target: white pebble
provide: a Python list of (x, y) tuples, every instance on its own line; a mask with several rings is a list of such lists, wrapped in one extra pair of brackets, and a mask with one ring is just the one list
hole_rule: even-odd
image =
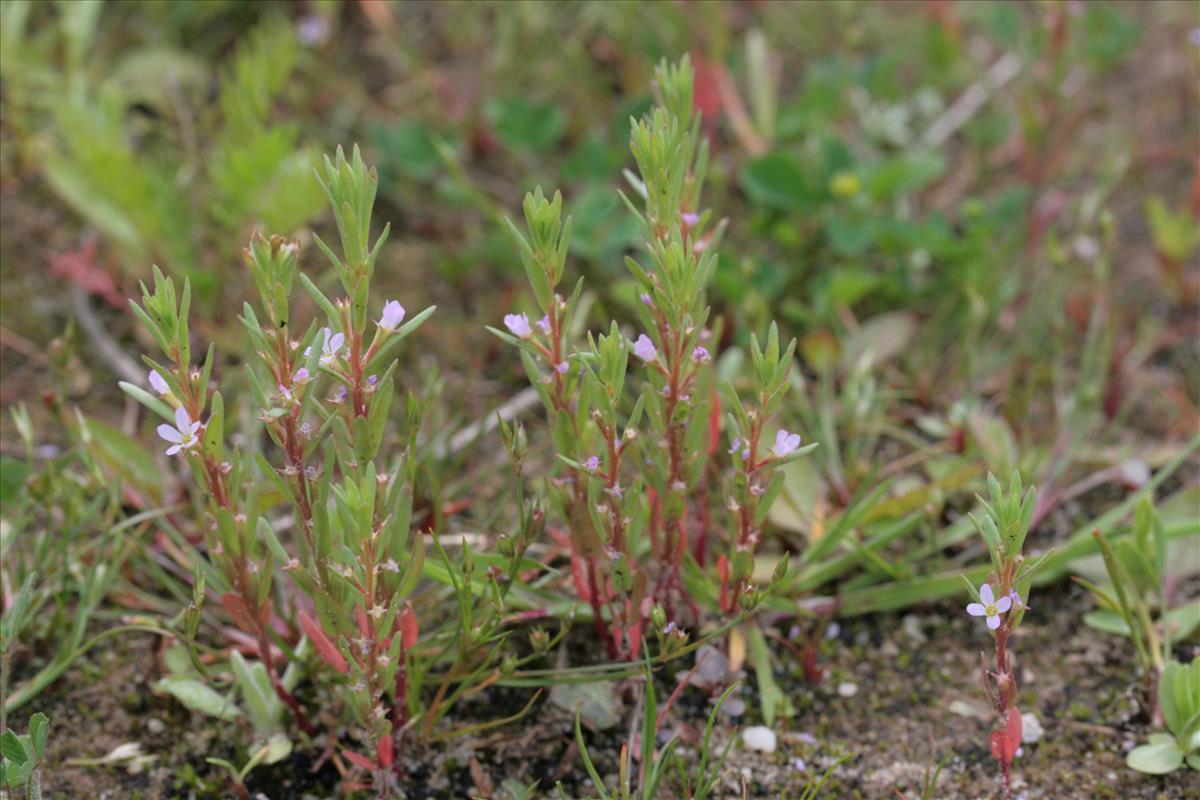
[(915, 615), (909, 614), (902, 618), (901, 629), (904, 635), (915, 643), (920, 644), (927, 641), (927, 637), (922, 628), (921, 620)]
[(1036, 715), (1030, 711), (1021, 715), (1022, 729), (1022, 733), (1021, 738), (1023, 743), (1035, 743), (1040, 741), (1044, 735), (1044, 729)]
[(744, 744), (748, 749), (769, 754), (774, 752), (777, 746), (776, 735), (771, 729), (764, 726), (752, 726), (743, 730), (742, 736)]
[(852, 682), (841, 682), (837, 688), (837, 692), (840, 696), (848, 698), (855, 696), (858, 691), (858, 685)]

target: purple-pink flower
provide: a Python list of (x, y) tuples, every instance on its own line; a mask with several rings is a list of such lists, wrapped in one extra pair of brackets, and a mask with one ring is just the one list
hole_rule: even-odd
[(773, 445), (772, 452), (777, 458), (782, 458), (793, 452), (800, 446), (801, 440), (800, 434), (790, 433), (782, 429), (777, 432), (774, 447)]
[(164, 378), (155, 370), (151, 370), (148, 374), (148, 381), (151, 386), (160, 396), (164, 396), (170, 393), (170, 389)]
[(403, 320), (407, 312), (399, 302), (394, 300), (385, 303), (381, 317), (377, 324), (382, 329), (390, 332), (395, 330)]
[(649, 362), (657, 359), (657, 351), (652, 341), (647, 335), (642, 333), (634, 343), (634, 353), (645, 362)]
[(174, 455), (182, 450), (193, 448), (199, 444), (197, 434), (201, 426), (199, 421), (192, 422), (186, 408), (180, 407), (175, 410), (175, 426), (160, 424), (157, 428), (158, 436), (173, 445), (165, 451), (167, 455)]
[(692, 360), (697, 363), (704, 363), (711, 360), (711, 355), (707, 348), (703, 346), (698, 346), (694, 348), (692, 355)]
[(535, 323), (544, 334), (549, 335), (551, 331), (551, 327), (548, 315), (545, 315)]
[(599, 467), (599, 458), (595, 455), (591, 455), (586, 460), (584, 465), (588, 472), (595, 472)]
[(681, 214), (681, 219), (686, 229), (692, 229), (699, 221), (699, 215), (694, 213), (686, 212)]
[(504, 316), (504, 324), (512, 334), (522, 339), (528, 338), (532, 335), (532, 331), (529, 320), (526, 314), (522, 313), (520, 314), (509, 314)]
[(1000, 615), (1008, 611), (1014, 603), (1010, 594), (996, 600), (992, 587), (987, 583), (980, 585), (979, 594), (982, 603), (969, 603), (966, 608), (968, 614), (976, 617), (985, 616), (988, 629), (997, 630), (1001, 624)]
[[(339, 332), (334, 334), (328, 326), (320, 329), (317, 335), (317, 339), (321, 344), (322, 353), (320, 357), (320, 363), (327, 366), (333, 363), (340, 355), (345, 342), (345, 335)], [(311, 352), (311, 348), (306, 348), (304, 355), (307, 360)]]

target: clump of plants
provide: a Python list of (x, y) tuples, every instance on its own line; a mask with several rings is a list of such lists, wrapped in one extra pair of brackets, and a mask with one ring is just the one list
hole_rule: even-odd
[(1110, 585), (1102, 586), (1077, 577), (1076, 581), (1088, 588), (1097, 602), (1099, 609), (1084, 615), (1084, 622), (1097, 630), (1131, 639), (1139, 669), (1147, 687), (1147, 706), (1154, 716), (1157, 696), (1157, 682), (1170, 661), (1174, 643), (1186, 639), (1200, 624), (1200, 600), (1181, 604), (1173, 603), (1174, 595), (1168, 573), (1169, 542), (1161, 516), (1147, 496), (1136, 507), (1132, 535), (1111, 542), (1098, 528), (1092, 534), (1099, 547)]
[[(342, 245), (338, 253), (318, 237), (315, 242), (337, 273), (341, 296), (331, 298), (299, 269), (299, 246), (284, 237), (253, 236), (244, 258), (258, 295), (258, 305), (244, 304), (241, 321), (253, 358), (245, 367), (254, 425), (240, 430), (238, 446), (229, 441), (235, 419), (222, 394), (213, 346), (197, 364), (189, 333), (190, 285), (185, 279), (181, 294), (159, 270), (133, 311), (159, 344), (163, 359), (146, 358), (149, 390), (124, 383), (121, 388), (167, 421), (157, 427), (167, 456), (183, 460), (195, 483), (194, 524), (202, 536), (191, 556), (196, 594), (180, 625), (199, 677), (216, 678), (194, 655), (202, 603), (214, 596), (258, 659), (250, 665), (233, 651), (229, 666), (248, 705), (286, 707), (300, 736), (338, 751), (333, 755), (368, 773), (377, 792), (386, 797), (403, 778), (396, 753), (406, 734), (425, 737), (455, 701), (500, 677), (503, 655), (500, 612), (527, 537), (515, 537), (507, 559), (490, 559), (487, 573), (479, 574), (469, 547), (453, 560), (435, 537), (439, 567), (426, 569), (426, 538), (411, 524), (421, 406), (411, 392), (402, 406), (396, 396), (398, 346), (434, 312), (432, 307), (411, 316), (397, 299), (375, 306), (369, 287), (388, 228), (371, 240), (371, 219), (378, 178), (355, 150), (350, 159), (340, 150), (318, 176), (332, 209)], [(294, 693), (295, 682), (307, 671), (354, 722), (356, 742), (336, 743)], [(429, 630), (419, 619), (417, 585), (427, 570), (436, 572), (459, 612), (440, 630)], [(175, 680), (163, 686), (189, 705), (217, 715), (224, 707), (190, 684)], [(293, 315), (292, 293), (299, 283), (319, 308), (319, 318), (300, 322)], [(430, 664), (443, 665), (432, 700), (424, 704), (421, 692)], [(291, 749), (255, 747), (252, 763), (277, 761)], [(240, 795), (247, 770), (222, 761)], [(253, 717), (261, 734), (278, 727), (268, 710)]]
[(49, 730), (49, 719), (44, 713), (36, 713), (30, 717), (27, 734), (19, 735), (7, 727), (0, 736), (0, 785), (9, 789), (24, 788), (24, 797), (28, 800), (42, 800), (41, 770), (43, 765)]
[(1127, 755), (1127, 763), (1132, 769), (1151, 774), (1164, 774), (1172, 772), (1185, 765), (1200, 772), (1200, 656), (1187, 665), (1172, 661), (1164, 667), (1158, 687), (1158, 700), (1167, 731), (1151, 734), (1148, 743), (1135, 748)]
[[(798, 434), (777, 428), (773, 415), (786, 391), (795, 343), (783, 347), (773, 325), (764, 346), (752, 340), (754, 399), (744, 404), (731, 385), (721, 393), (712, 366), (720, 323), (712, 321), (705, 294), (716, 268), (716, 249), (724, 228), (701, 203), (708, 151), (693, 104), (693, 71), (686, 56), (678, 65), (661, 64), (656, 71), (657, 106), (643, 119), (631, 121), (631, 143), (639, 174), (626, 173), (633, 192), (620, 195), (643, 231), (639, 257), (624, 258), (637, 289), (633, 330), (612, 321), (605, 333), (582, 337), (578, 318), (582, 280), (568, 293), (562, 290), (572, 219), (563, 217), (561, 194), (548, 200), (540, 188), (524, 198), (526, 233), (510, 225), (532, 290), (535, 311), (508, 314), (496, 335), (518, 348), (526, 372), (543, 403), (561, 468), (550, 475), (544, 486), (554, 518), (548, 527), (569, 554), (573, 591), (591, 610), (592, 623), (610, 659), (637, 659), (649, 626), (682, 642), (685, 628), (700, 626), (712, 611), (729, 620), (757, 606), (763, 596), (752, 570), (766, 513), (783, 484), (777, 469), (807, 452)], [(730, 516), (729, 535), (720, 540), (713, 512), (721, 502)], [(787, 570), (783, 558), (774, 579)]]

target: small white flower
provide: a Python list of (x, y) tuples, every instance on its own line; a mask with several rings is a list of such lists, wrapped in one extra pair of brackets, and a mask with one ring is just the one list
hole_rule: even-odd
[(175, 426), (164, 424), (157, 426), (157, 433), (163, 439), (173, 445), (165, 451), (167, 455), (174, 455), (185, 449), (191, 449), (199, 444), (197, 433), (202, 425), (199, 421), (193, 422), (185, 408), (181, 407), (175, 411)]
[(1001, 624), (1000, 615), (1008, 611), (1012, 605), (1012, 598), (1007, 595), (996, 600), (991, 586), (986, 583), (980, 586), (979, 593), (982, 603), (970, 603), (966, 609), (968, 614), (976, 617), (985, 616), (988, 629), (997, 630)]
[[(340, 355), (345, 342), (345, 336), (341, 333), (333, 333), (330, 328), (326, 327), (318, 331), (317, 339), (321, 344), (322, 353), (320, 357), (320, 364), (327, 366), (331, 365)], [(304, 355), (306, 359), (310, 356), (311, 348), (306, 348)]]

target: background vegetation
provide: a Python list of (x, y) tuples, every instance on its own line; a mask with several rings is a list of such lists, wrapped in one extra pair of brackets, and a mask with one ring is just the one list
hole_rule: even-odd
[[(0, 281), (0, 401), (0, 562), (4, 723), (25, 732), (30, 713), (50, 715), (43, 781), (51, 796), (228, 796), (228, 773), (210, 757), (242, 766), (288, 727), (281, 707), (250, 708), (229, 655), (243, 645), (218, 603), (205, 604), (191, 632), (246, 713), (237, 718), (167, 685), (192, 675), (184, 635), (193, 598), (189, 482), (153, 439), (154, 422), (116, 384), (147, 384), (138, 354), (154, 348), (127, 305), (154, 265), (193, 288), (193, 338), (217, 345), (223, 392), (246, 399), (225, 410), (232, 439), (254, 422), (240, 309), (255, 287), (241, 256), (254, 229), (298, 239), (303, 267), (323, 291), (337, 284), (313, 239), (337, 240), (315, 169), (337, 145), (357, 143), (380, 177), (374, 229), (393, 226), (374, 275), (376, 295), (438, 310), (401, 351), (397, 385), (425, 407), (414, 451), (414, 527), (439, 534), (460, 564), (459, 539), (488, 554), (529, 520), (493, 415), (526, 421), (528, 495), (555, 462), (552, 442), (516, 355), (486, 330), (528, 303), (524, 272), (505, 219), (519, 220), (526, 191), (561, 189), (574, 224), (568, 272), (585, 278), (580, 323), (599, 333), (614, 319), (634, 339), (640, 291), (623, 264), (642, 234), (616, 190), (628, 188), (630, 121), (651, 109), (654, 65), (689, 53), (710, 157), (704, 205), (727, 223), (712, 281), (714, 374), (745, 390), (751, 338), (774, 320), (799, 346), (777, 425), (821, 446), (786, 466), (754, 574), (768, 576), (788, 552), (791, 567), (751, 624), (714, 635), (725, 668), (699, 672), (657, 718), (693, 756), (714, 702), (739, 678), (715, 729), (722, 748), (740, 725), (773, 724), (782, 736), (773, 755), (735, 745), (718, 791), (796, 796), (837, 763), (823, 791), (832, 797), (918, 796), (926, 768), (945, 760), (936, 797), (978, 796), (991, 788), (984, 722), (972, 707), (980, 632), (961, 619), (962, 573), (979, 585), (987, 558), (967, 518), (989, 472), (1039, 487), (1026, 551), (1050, 553), (1023, 628), (1029, 698), (1048, 734), (1015, 768), (1033, 796), (1077, 780), (1082, 796), (1181, 797), (1192, 776), (1143, 777), (1125, 768), (1125, 751), (1160, 726), (1143, 682), (1159, 653), (1188, 661), (1200, 621), (1200, 358), (1199, 15), (1190, 2), (658, 3), (38, 2), (0, 4)], [(601, 778), (615, 773), (635, 704), (613, 681), (577, 685), (584, 624), (565, 640), (449, 714), (444, 731), (409, 754), (409, 796), (543, 796), (560, 779), (572, 797), (594, 791), (571, 739), (578, 702)], [(1118, 542), (1136, 540), (1134, 509), (1147, 497), (1159, 508), (1165, 554), (1145, 581), (1147, 629), (1116, 602), (1094, 528)], [(329, 711), (330, 745), (264, 753), (245, 781), (270, 796), (333, 796), (344, 778), (329, 753), (352, 734)], [(551, 631), (577, 606), (552, 529), (527, 554), (549, 568), (508, 611), (546, 610)], [(433, 630), (451, 630), (450, 588), (427, 572), (414, 601)], [(661, 704), (696, 657), (655, 665)], [(515, 657), (531, 657), (527, 623), (497, 618)], [(307, 673), (296, 692), (311, 704), (325, 688)], [(305, 294), (293, 311), (305, 326), (321, 312)], [(521, 754), (535, 736), (555, 746)], [(482, 724), (519, 716), (499, 733)]]

